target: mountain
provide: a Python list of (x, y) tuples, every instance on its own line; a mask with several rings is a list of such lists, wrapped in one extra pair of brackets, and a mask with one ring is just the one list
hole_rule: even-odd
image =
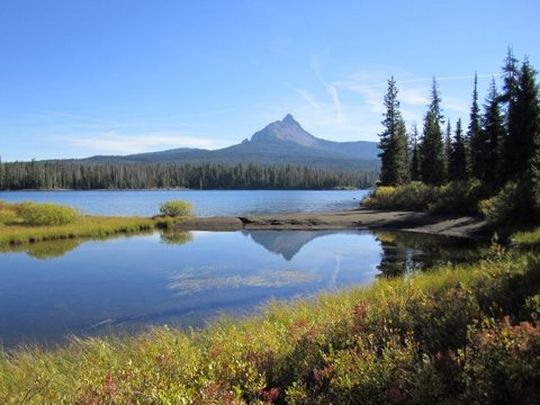
[(377, 143), (365, 141), (347, 142), (336, 142), (317, 138), (305, 130), (294, 118), (291, 114), (287, 114), (281, 121), (276, 121), (269, 124), (261, 130), (252, 135), (251, 139), (246, 139), (239, 144), (216, 150), (182, 148), (156, 152), (136, 154), (124, 156), (95, 156), (82, 160), (91, 163), (121, 162), (130, 163), (199, 163), (205, 162), (234, 164), (241, 163), (306, 165), (320, 167), (329, 167), (339, 169), (377, 169), (379, 165), (377, 154)]
[(329, 235), (349, 233), (355, 234), (357, 231), (298, 231), (290, 232), (266, 230), (264, 231), (251, 231), (247, 230), (242, 232), (245, 236), (250, 238), (256, 243), (262, 246), (268, 251), (278, 254), (288, 261), (291, 261), (296, 254), (307, 244), (317, 238)]

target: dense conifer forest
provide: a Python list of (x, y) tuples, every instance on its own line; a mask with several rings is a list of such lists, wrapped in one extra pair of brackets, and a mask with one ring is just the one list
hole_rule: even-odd
[(376, 181), (378, 176), (377, 172), (347, 171), (301, 166), (261, 166), (250, 164), (227, 165), (217, 164), (186, 165), (178, 164), (153, 164), (149, 165), (137, 164), (96, 164), (92, 165), (77, 163), (53, 162), (12, 162), (0, 164), (0, 190), (40, 189), (69, 189), (80, 190), (103, 189), (154, 189), (179, 188), (202, 189), (329, 189), (342, 187), (365, 188), (372, 186)]
[[(400, 112), (397, 83), (392, 76), (388, 82), (388, 88), (384, 101), (385, 111), (382, 123), (384, 128), (380, 134), (379, 155), (382, 165), (380, 179), (381, 186), (391, 186), (374, 193), (367, 206), (378, 208), (414, 208), (431, 205), (438, 205), (439, 210), (479, 212), (495, 219), (508, 219), (522, 217), (540, 219), (540, 101), (535, 69), (526, 58), (520, 63), (509, 48), (502, 70), (502, 89), (498, 89), (493, 78), (485, 101), (481, 103), (475, 74), (470, 112), (466, 129), (459, 118), (453, 131), (450, 121), (444, 117), (440, 92), (434, 77), (427, 113), (424, 117), (422, 133), (419, 137), (415, 124), (407, 135), (405, 122)], [(468, 207), (462, 207), (465, 200)]]

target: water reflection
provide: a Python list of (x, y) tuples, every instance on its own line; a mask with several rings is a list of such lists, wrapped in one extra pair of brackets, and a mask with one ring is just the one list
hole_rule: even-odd
[(450, 263), (457, 264), (471, 261), (480, 255), (483, 244), (462, 238), (443, 237), (409, 232), (401, 232), (373, 231), (381, 246), (381, 261), (377, 268), (382, 276), (393, 277), (400, 276), (439, 265)]
[(169, 232), (94, 241), (66, 240), (12, 247), (11, 252), (0, 254), (0, 344), (11, 345), (29, 341), (44, 343), (57, 341), (69, 333), (93, 335), (109, 331), (137, 330), (152, 325), (199, 326), (221, 313), (250, 314), (271, 298), (289, 299), (314, 295), (319, 291), (370, 283), (379, 275), (394, 276), (425, 268), (435, 263), (470, 259), (474, 250), (469, 241), (391, 232), (345, 231), (256, 231), (234, 232)]
[(172, 229), (170, 230), (164, 230), (160, 232), (160, 238), (163, 243), (171, 245), (182, 245), (190, 242), (193, 240), (193, 236), (191, 232)]
[(268, 272), (260, 271), (256, 274), (246, 276), (234, 275), (216, 275), (214, 269), (208, 269), (208, 271), (198, 268), (199, 269), (185, 271), (173, 277), (168, 287), (180, 294), (190, 294), (197, 293), (209, 290), (225, 290), (236, 289), (245, 287), (258, 288), (273, 288), (289, 286), (310, 282), (315, 280), (316, 276), (303, 271), (296, 270), (288, 270)]
[(0, 249), (0, 254), (3, 252), (23, 252), (34, 258), (44, 260), (58, 258), (79, 247), (83, 240), (74, 238), (76, 239), (66, 239), (51, 241), (46, 241), (34, 243), (13, 245), (5, 246)]
[(341, 234), (353, 234), (359, 232), (355, 230), (349, 231), (271, 231), (241, 231), (244, 235), (263, 247), (268, 251), (278, 254), (288, 261), (291, 261), (294, 257), (305, 245), (318, 238), (330, 235)]

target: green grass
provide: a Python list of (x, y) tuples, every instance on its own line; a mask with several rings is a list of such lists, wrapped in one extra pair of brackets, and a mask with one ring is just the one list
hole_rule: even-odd
[(511, 239), (512, 244), (519, 247), (531, 248), (535, 248), (540, 247), (540, 227), (532, 230), (526, 231), (522, 231), (514, 233)]
[(314, 300), (302, 300), (287, 304), (274, 303), (265, 308), (262, 315), (242, 320), (223, 319), (202, 330), (184, 332), (164, 327), (132, 337), (74, 339), (66, 346), (51, 350), (28, 347), (0, 355), (0, 403), (71, 403), (94, 404), (157, 403), (486, 403), (534, 403), (540, 399), (540, 335), (532, 316), (539, 313), (540, 266), (535, 256), (524, 253), (507, 253), (495, 248), (492, 257), (474, 264), (442, 268), (401, 279), (381, 279), (369, 287), (322, 295)]
[(0, 226), (0, 248), (9, 245), (73, 238), (100, 238), (120, 233), (130, 233), (143, 231), (153, 229), (155, 224), (153, 220), (148, 218), (129, 217), (78, 216), (73, 222), (64, 225), (40, 226), (14, 225), (8, 225)]
[(122, 233), (137, 233), (151, 230), (157, 227), (166, 229), (171, 228), (176, 222), (183, 221), (185, 217), (176, 218), (163, 216), (158, 216), (154, 218), (134, 217), (90, 216), (77, 213), (73, 208), (52, 204), (37, 204), (28, 202), (11, 204), (0, 201), (0, 250), (4, 250), (11, 246), (36, 242), (83, 238), (103, 238)]

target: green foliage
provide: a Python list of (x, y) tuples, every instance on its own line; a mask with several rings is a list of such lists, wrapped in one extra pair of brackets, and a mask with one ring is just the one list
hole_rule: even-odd
[(478, 210), (486, 218), (499, 222), (504, 222), (512, 219), (516, 215), (521, 216), (517, 211), (520, 204), (518, 202), (520, 198), (519, 187), (517, 183), (513, 182), (508, 182), (496, 195), (492, 197), (479, 202)]
[(362, 205), (367, 208), (374, 209), (392, 209), (415, 210), (425, 210), (435, 199), (434, 188), (426, 185), (420, 182), (412, 182), (398, 187), (384, 186), (377, 187), (373, 192), (362, 201)]
[(492, 80), (487, 100), (484, 107), (483, 124), (482, 148), (483, 154), (480, 161), (482, 169), (482, 177), (479, 178), (494, 190), (503, 184), (504, 173), (503, 168), (503, 156), (504, 140), (506, 137), (506, 131), (504, 125), (504, 119), (501, 112), (500, 105), (500, 97), (497, 92), (495, 81)]
[(250, 164), (237, 164), (233, 165), (221, 164), (138, 164), (116, 163), (98, 164), (66, 162), (12, 162), (0, 164), (0, 190), (37, 189), (73, 189), (78, 190), (101, 189), (161, 189), (178, 188), (201, 189), (332, 189), (338, 187), (367, 188), (375, 184), (379, 174), (373, 167), (357, 170), (350, 170), (292, 165), (271, 166)]
[(0, 224), (5, 225), (11, 225), (16, 223), (20, 221), (20, 217), (18, 215), (14, 210), (6, 209), (0, 206)]
[[(517, 220), (523, 222), (540, 221), (540, 99), (535, 70), (526, 59), (518, 69), (518, 62), (509, 49), (503, 72), (504, 83), (502, 95), (498, 94), (494, 81), (492, 81), (482, 115), (478, 101), (477, 78), (475, 74), (472, 102), (467, 135), (462, 135), (461, 120), (458, 120), (453, 142), (450, 135), (451, 129), (448, 121), (445, 143), (442, 138), (441, 126), (444, 121), (441, 111), (441, 101), (435, 79), (432, 86), (431, 102), (424, 119), (424, 126), (421, 141), (417, 147), (414, 134), (409, 149), (410, 178), (434, 187), (428, 201), (424, 201), (421, 194), (401, 198), (406, 189), (380, 189), (366, 199), (365, 205), (373, 208), (394, 209), (428, 209), (434, 213), (475, 214), (479, 212), (487, 218), (499, 221)], [(389, 166), (384, 162), (392, 162), (395, 157), (392, 149), (389, 135), (393, 117), (400, 117), (395, 112), (400, 104), (394, 99), (398, 91), (392, 78), (385, 99), (385, 131), (381, 137), (381, 146), (386, 146), (381, 155), (383, 162), (382, 185), (395, 185), (400, 183), (385, 181)], [(471, 178), (477, 179), (483, 186), (468, 180)]]
[(468, 403), (534, 404), (540, 402), (540, 391), (536, 386), (536, 382), (540, 380), (540, 330), (533, 324), (527, 321), (514, 325), (508, 316), (501, 321), (486, 319), (479, 325), (469, 326), (467, 348), (461, 352), (461, 359), (464, 363), (463, 369), (465, 388), (464, 396), (468, 399)]
[(191, 203), (185, 201), (177, 200), (175, 201), (170, 201), (163, 203), (160, 207), (160, 214), (171, 217), (189, 217), (193, 216), (193, 208)]
[[(4, 225), (0, 227), (0, 248), (12, 245), (52, 240), (71, 239), (82, 237), (100, 238), (119, 233), (128, 233), (146, 231), (154, 228), (155, 223), (152, 219), (133, 217), (115, 217), (83, 216), (78, 214), (76, 210), (69, 207), (47, 204), (22, 203), (18, 204), (11, 204), (0, 202), (0, 218), (4, 218)], [(38, 256), (43, 254), (37, 252)]]
[(379, 134), (380, 140), (379, 147), (382, 151), (378, 154), (381, 159), (381, 174), (380, 178), (383, 185), (397, 185), (405, 183), (408, 179), (409, 175), (408, 158), (408, 144), (406, 131), (404, 121), (399, 110), (400, 103), (397, 99), (398, 90), (393, 76), (388, 82), (388, 90), (384, 100), (386, 111), (383, 115), (384, 119), (382, 123), (384, 127), (384, 131)]
[(457, 122), (453, 142), (452, 140), (448, 165), (448, 181), (462, 181), (467, 179), (468, 175), (468, 158), (467, 147), (463, 136), (461, 118)]
[(411, 133), (409, 137), (410, 143), (409, 151), (410, 161), (410, 166), (409, 170), (410, 174), (410, 181), (420, 181), (421, 177), (420, 162), (420, 149), (418, 143), (418, 132), (416, 124), (414, 124)]
[(536, 228), (532, 230), (524, 231), (517, 232), (512, 235), (511, 240), (512, 245), (517, 247), (524, 248), (532, 248), (536, 249), (536, 248), (540, 247), (540, 228)]
[(519, 72), (515, 100), (510, 105), (508, 113), (508, 134), (505, 145), (505, 165), (511, 173), (511, 179), (520, 179), (526, 172), (532, 159), (537, 155), (540, 143), (540, 110), (538, 88), (535, 77), (536, 73), (528, 61), (524, 61)]
[(460, 214), (473, 215), (478, 213), (478, 204), (481, 199), (485, 197), (487, 192), (486, 187), (476, 180), (469, 180), (467, 181), (453, 182), (440, 186), (428, 186), (420, 182), (413, 182), (397, 187), (381, 186), (377, 188), (367, 197), (361, 202), (365, 208), (376, 209), (421, 210), (437, 214)]
[(370, 287), (322, 295), (316, 300), (305, 300), (284, 304), (271, 304), (260, 316), (237, 321), (224, 319), (203, 330), (185, 331), (161, 328), (133, 337), (75, 339), (67, 346), (50, 350), (23, 348), (9, 354), (0, 354), (0, 402), (7, 403), (369, 403), (475, 403), (483, 402), (534, 403), (540, 394), (537, 382), (540, 372), (539, 331), (533, 321), (538, 308), (536, 295), (540, 286), (539, 267), (525, 256), (509, 255), (457, 267), (442, 267), (431, 272), (398, 279), (381, 279)]
[(30, 202), (21, 204), (20, 215), (24, 224), (34, 226), (59, 225), (63, 225), (71, 223), (78, 217), (78, 211), (70, 207), (53, 204), (38, 204)]
[(442, 214), (462, 214), (471, 215), (478, 214), (478, 205), (480, 200), (487, 194), (486, 188), (479, 180), (470, 180), (466, 181), (459, 181), (451, 182), (445, 185), (438, 187), (435, 192), (436, 197), (433, 202), (429, 205), (428, 210), (433, 213)]
[(439, 185), (443, 183), (445, 179), (445, 162), (443, 136), (441, 127), (443, 118), (440, 105), (441, 101), (436, 81), (434, 77), (432, 87), (431, 102), (428, 111), (425, 116), (424, 121), (423, 135), (420, 146), (420, 154), (421, 158), (420, 165), (422, 181), (430, 185)]
[(477, 80), (477, 76), (475, 73), (474, 81), (474, 85), (472, 102), (470, 114), (470, 118), (467, 135), (470, 142), (470, 159), (472, 175), (476, 179), (484, 180), (486, 176), (486, 171), (487, 171), (493, 168), (487, 166), (486, 157), (489, 146), (484, 131), (482, 131), (480, 109), (478, 101)]
[(527, 298), (526, 303), (526, 308), (529, 312), (534, 322), (538, 324), (539, 321), (540, 323), (540, 294), (537, 294)]

